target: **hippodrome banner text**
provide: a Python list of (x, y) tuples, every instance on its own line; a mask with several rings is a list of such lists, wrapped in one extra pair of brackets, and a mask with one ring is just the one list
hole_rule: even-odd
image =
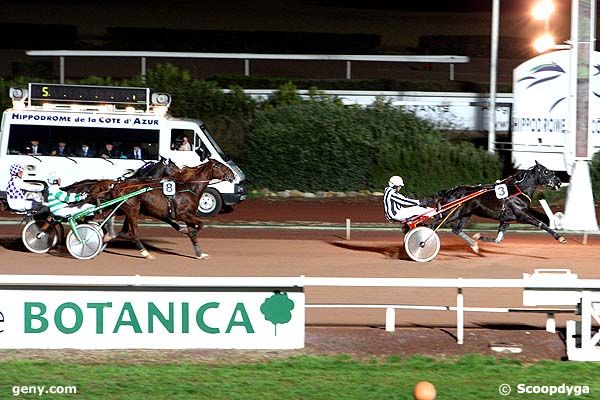
[(44, 348), (48, 349), (67, 348), (87, 349), (152, 348), (172, 349), (193, 348), (282, 349), (303, 348), (305, 323), (304, 308), (304, 292), (277, 292), (191, 291), (175, 292), (148, 290), (142, 291), (33, 290), (0, 290), (0, 348), (8, 349), (31, 348)]

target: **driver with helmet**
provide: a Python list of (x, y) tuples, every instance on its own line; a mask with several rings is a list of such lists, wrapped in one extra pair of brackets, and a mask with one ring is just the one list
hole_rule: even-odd
[(394, 175), (389, 180), (388, 187), (385, 188), (383, 199), (386, 218), (390, 221), (397, 221), (402, 222), (411, 217), (423, 214), (430, 211), (435, 211), (435, 208), (425, 207), (425, 202), (409, 198), (401, 194), (400, 191), (404, 186), (404, 181), (400, 176)]
[(7, 200), (9, 207), (14, 211), (27, 211), (31, 210), (35, 211), (39, 210), (42, 206), (41, 202), (31, 199), (26, 197), (27, 192), (40, 192), (44, 190), (43, 185), (37, 185), (26, 182), (22, 179), (24, 171), (24, 167), (20, 164), (12, 164), (9, 169), (10, 177), (6, 190)]
[(64, 218), (82, 211), (94, 208), (94, 205), (87, 203), (78, 206), (69, 206), (69, 203), (78, 202), (83, 200), (87, 197), (87, 193), (69, 193), (60, 189), (61, 179), (54, 173), (50, 173), (47, 179), (48, 185), (48, 201), (47, 205), (51, 213), (56, 216)]

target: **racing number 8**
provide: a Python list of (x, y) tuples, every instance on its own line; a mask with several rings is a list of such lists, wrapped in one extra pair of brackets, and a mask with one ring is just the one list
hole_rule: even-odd
[(167, 196), (171, 196), (176, 194), (176, 186), (174, 181), (164, 181), (162, 185), (163, 193), (163, 194)]

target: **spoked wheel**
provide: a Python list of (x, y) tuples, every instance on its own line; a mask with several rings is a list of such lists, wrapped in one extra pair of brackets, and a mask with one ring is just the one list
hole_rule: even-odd
[(66, 245), (69, 252), (75, 258), (84, 260), (91, 259), (98, 255), (103, 250), (103, 235), (101, 230), (94, 225), (86, 224), (80, 224), (75, 228), (81, 240), (78, 239), (73, 230), (68, 233), (66, 240)]
[(436, 232), (429, 228), (425, 227), (416, 227), (407, 233), (404, 238), (404, 244), (406, 252), (411, 259), (418, 262), (427, 262), (433, 260), (439, 252), (440, 248), (440, 239)]
[(22, 240), (26, 248), (33, 253), (46, 253), (58, 243), (59, 235), (54, 224), (44, 220), (32, 220), (25, 225), (22, 234)]
[(102, 236), (102, 241), (103, 243), (100, 252), (104, 251), (105, 247), (106, 248), (108, 243), (106, 242), (104, 242), (104, 232), (103, 228), (101, 228), (99, 223), (95, 221), (89, 221), (88, 224), (93, 226), (97, 228), (100, 232)]

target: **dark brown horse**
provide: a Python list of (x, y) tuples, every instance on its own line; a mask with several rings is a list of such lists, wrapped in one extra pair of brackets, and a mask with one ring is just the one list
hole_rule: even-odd
[[(98, 205), (102, 202), (111, 198), (110, 193), (114, 185), (118, 182), (124, 182), (133, 179), (142, 179), (149, 183), (157, 179), (165, 177), (181, 172), (181, 171), (174, 162), (161, 156), (161, 160), (154, 162), (147, 162), (137, 170), (128, 178), (122, 177), (116, 180), (109, 179), (97, 180), (88, 179), (74, 183), (61, 189), (65, 191), (79, 193), (84, 192), (88, 194), (85, 202), (89, 203), (94, 201)], [(181, 226), (170, 218), (165, 218), (160, 221), (167, 223), (176, 230), (181, 230)], [(118, 236), (121, 236), (127, 233), (129, 226), (126, 218), (122, 229)], [(110, 232), (109, 237), (116, 236), (114, 232), (113, 218), (107, 226)]]
[(209, 256), (202, 252), (197, 240), (197, 235), (203, 224), (200, 218), (196, 215), (199, 201), (208, 184), (213, 180), (227, 180), (231, 182), (234, 180), (234, 173), (225, 165), (212, 159), (197, 167), (183, 169), (167, 178), (175, 185), (175, 191), (173, 205), (174, 209), (170, 210), (168, 198), (163, 192), (163, 183), (157, 181), (149, 182), (147, 180), (131, 179), (122, 182), (116, 183), (110, 191), (110, 196), (114, 198), (122, 196), (144, 188), (152, 189), (129, 199), (120, 207), (129, 222), (129, 235), (142, 255), (147, 258), (153, 258), (145, 248), (139, 238), (138, 229), (139, 214), (143, 214), (164, 221), (174, 211), (178, 221), (183, 221), (187, 227), (187, 236), (191, 239), (197, 259), (203, 259)]

